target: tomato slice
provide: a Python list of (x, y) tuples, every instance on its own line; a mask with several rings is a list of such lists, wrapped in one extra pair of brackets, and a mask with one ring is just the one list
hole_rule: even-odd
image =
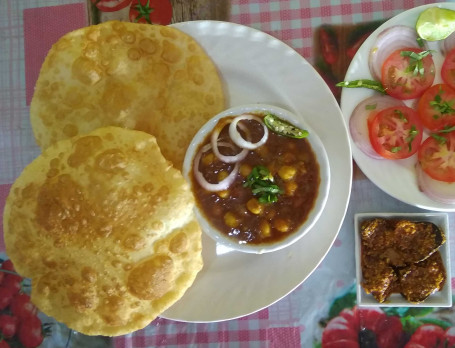
[(418, 103), (417, 110), (420, 118), (424, 126), (433, 131), (441, 130), (447, 127), (455, 126), (455, 91), (448, 84), (436, 84), (424, 92)]
[(172, 7), (170, 0), (133, 0), (130, 7), (129, 14), (129, 18), (130, 22), (143, 23), (155, 24), (162, 25), (167, 25), (171, 23), (172, 15), (173, 14)]
[(100, 11), (105, 12), (112, 12), (120, 10), (128, 6), (132, 0), (91, 0), (91, 1)]
[(417, 98), (423, 94), (425, 90), (429, 88), (433, 83), (435, 76), (435, 66), (432, 58), (429, 54), (417, 61), (409, 56), (402, 56), (408, 52), (413, 52), (417, 54), (425, 51), (417, 48), (404, 48), (395, 51), (383, 62), (381, 81), (388, 94), (398, 99), (404, 100)]
[(372, 121), (368, 123), (370, 141), (372, 146), (377, 153), (383, 157), (389, 159), (402, 159), (410, 157), (417, 151), (422, 140), (423, 130), (422, 124), (416, 112), (412, 109), (406, 106), (393, 106), (378, 112)]
[(437, 136), (434, 135), (427, 138), (420, 146), (418, 154), (418, 159), (423, 170), (433, 179), (446, 182), (455, 182), (455, 131), (447, 133), (438, 133)]
[(441, 70), (441, 76), (444, 82), (450, 86), (451, 87), (455, 89), (455, 48), (454, 48), (447, 54), (444, 60)]

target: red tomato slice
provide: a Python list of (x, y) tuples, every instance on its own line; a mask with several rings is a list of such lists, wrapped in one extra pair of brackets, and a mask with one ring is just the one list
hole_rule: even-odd
[(423, 127), (417, 114), (414, 110), (406, 106), (394, 106), (383, 110), (377, 113), (373, 120), (368, 124), (370, 141), (372, 146), (378, 154), (387, 159), (403, 159), (411, 156), (417, 151), (422, 140), (423, 131)]
[[(435, 77), (435, 65), (430, 54), (421, 59), (421, 65), (416, 65), (416, 61), (407, 56), (402, 56), (402, 52), (412, 52), (419, 53), (424, 51), (416, 48), (404, 48), (394, 51), (384, 62), (382, 68), (382, 83), (388, 94), (398, 99), (404, 100), (417, 98), (427, 89), (432, 85)], [(419, 67), (423, 68), (423, 72), (420, 68)]]
[(145, 23), (163, 25), (167, 25), (171, 23), (172, 15), (172, 6), (170, 0), (133, 0), (130, 7), (129, 16), (129, 20), (132, 22), (141, 23)]
[(436, 84), (425, 91), (419, 101), (417, 109), (420, 118), (424, 126), (433, 131), (441, 130), (447, 127), (455, 126), (455, 91), (446, 84)]
[(455, 182), (455, 131), (447, 133), (439, 133), (436, 140), (434, 136), (428, 137), (420, 146), (418, 154), (418, 159), (423, 170), (433, 179), (446, 182)]
[(112, 12), (120, 10), (128, 6), (132, 0), (91, 0), (91, 1), (100, 11), (105, 12)]
[(447, 54), (444, 60), (441, 71), (441, 76), (444, 82), (450, 86), (451, 87), (455, 89), (455, 48), (454, 48)]

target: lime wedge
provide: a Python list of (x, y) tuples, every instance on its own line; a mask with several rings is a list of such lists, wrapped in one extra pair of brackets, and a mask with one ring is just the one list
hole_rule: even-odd
[(417, 32), (421, 38), (428, 41), (432, 41), (443, 40), (455, 31), (455, 11), (448, 9), (441, 8), (437, 7), (432, 7), (425, 10), (420, 14), (416, 23), (416, 28)]

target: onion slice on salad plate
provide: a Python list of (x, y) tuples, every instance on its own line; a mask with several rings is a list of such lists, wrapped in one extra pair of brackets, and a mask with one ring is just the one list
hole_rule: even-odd
[(403, 25), (395, 25), (383, 30), (377, 37), (375, 42), (370, 50), (368, 63), (370, 71), (374, 79), (381, 81), (381, 71), (384, 61), (395, 51), (404, 48), (417, 48), (425, 50), (427, 48), (420, 47), (417, 40), (418, 36), (416, 30), (411, 27)]
[(434, 200), (442, 203), (449, 204), (455, 204), (455, 183), (450, 183), (433, 179), (427, 174), (423, 170), (420, 163), (416, 162), (416, 169), (418, 184), (419, 189), (429, 197)]
[(394, 106), (401, 106), (405, 105), (402, 101), (386, 95), (380, 95), (378, 94), (365, 99), (356, 106), (349, 120), (349, 128), (352, 139), (356, 146), (364, 153), (368, 156), (374, 159), (385, 159), (377, 153), (372, 146), (369, 138), (368, 119), (374, 116), (379, 111)]

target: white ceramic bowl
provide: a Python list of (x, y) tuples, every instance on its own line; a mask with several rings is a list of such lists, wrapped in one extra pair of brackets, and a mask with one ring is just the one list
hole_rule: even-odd
[(197, 133), (194, 137), (186, 153), (183, 165), (183, 175), (192, 186), (192, 180), (191, 180), (194, 158), (201, 143), (212, 130), (217, 123), (219, 119), (229, 116), (239, 115), (243, 113), (265, 112), (269, 112), (301, 128), (309, 131), (308, 140), (318, 161), (320, 169), (320, 182), (319, 191), (313, 208), (310, 212), (307, 219), (299, 228), (284, 239), (273, 243), (257, 245), (249, 244), (240, 244), (235, 240), (230, 238), (212, 226), (201, 211), (196, 206), (195, 213), (199, 223), (203, 231), (218, 243), (228, 248), (243, 252), (259, 254), (278, 250), (290, 245), (298, 240), (310, 230), (320, 216), (327, 200), (330, 186), (330, 171), (328, 157), (323, 145), (316, 133), (306, 124), (302, 116), (299, 116), (282, 108), (271, 105), (261, 104), (250, 104), (230, 108), (215, 116), (204, 125)]
[[(448, 215), (445, 213), (359, 213), (354, 216), (355, 234), (355, 245), (357, 296), (357, 305), (365, 307), (369, 306), (384, 307), (452, 307), (451, 270), (449, 244), (450, 243)], [(397, 293), (391, 294), (386, 303), (380, 303), (370, 294), (366, 294), (361, 285), (362, 274), (361, 265), (361, 259), (360, 226), (363, 221), (368, 219), (377, 218), (399, 218), (406, 219), (410, 221), (422, 221), (431, 222), (438, 226), (445, 233), (446, 241), (439, 249), (446, 271), (446, 281), (442, 290), (434, 293), (421, 303), (412, 303), (407, 301), (404, 297)]]

